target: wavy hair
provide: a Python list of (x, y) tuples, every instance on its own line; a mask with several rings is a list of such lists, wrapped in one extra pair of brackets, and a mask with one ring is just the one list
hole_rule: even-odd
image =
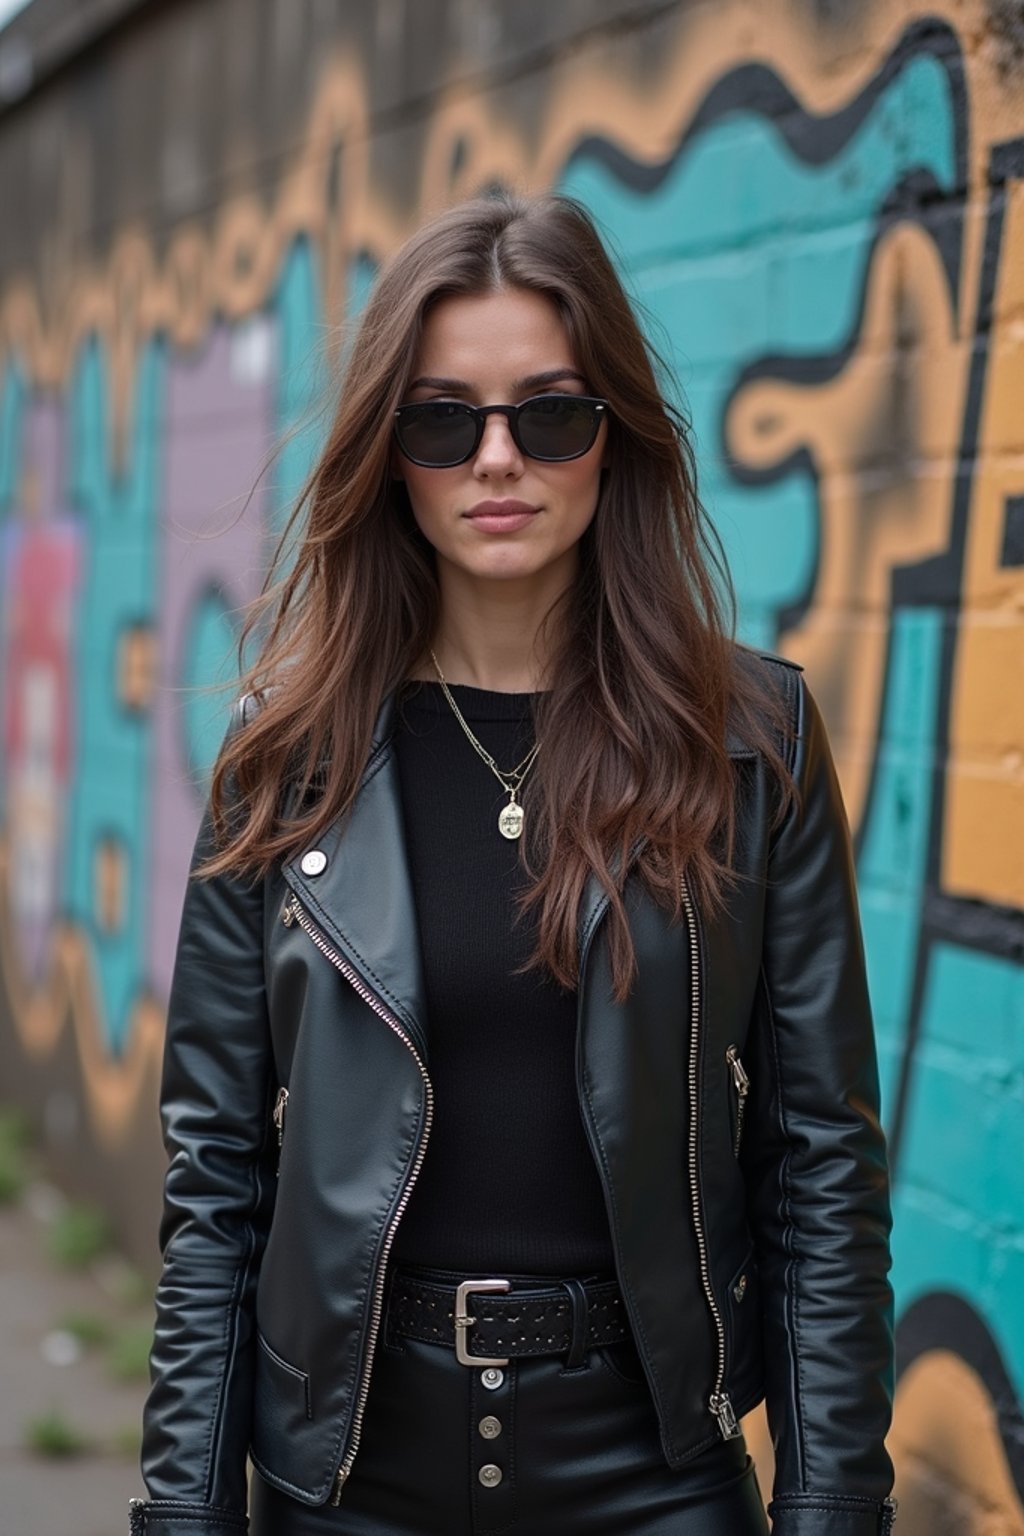
[(605, 247), (585, 207), (568, 197), (503, 195), (455, 205), (419, 229), (383, 267), (356, 332), (326, 445), (299, 499), (240, 637), (243, 688), (261, 702), (252, 720), (225, 740), (212, 779), (211, 806), (217, 850), (196, 872), (264, 875), (346, 813), (358, 791), (380, 705), (425, 655), (438, 626), (440, 603), (433, 551), (416, 526), (403, 482), (391, 478), (392, 414), (405, 396), (427, 311), (441, 298), (517, 287), (546, 295), (556, 306), (589, 391), (610, 401), (609, 456), (594, 517), (581, 541), (577, 575), (552, 613), (550, 687), (535, 703), (535, 727), (543, 745), (533, 771), (521, 911), (533, 913), (537, 940), (531, 960), (569, 988), (578, 981), (577, 918), (581, 895), (592, 871), (608, 894), (611, 976), (616, 997), (628, 995), (636, 963), (622, 895), (630, 870), (678, 919), (684, 874), (696, 901), (713, 910), (722, 904), (729, 883), (738, 779), (726, 748), (727, 721), (771, 763), (781, 789), (779, 814), (792, 790), (779, 745), (782, 707), (753, 658), (734, 641), (735, 600), (720, 544), (699, 503), (689, 423), (658, 387), (665, 368), (645, 337)]

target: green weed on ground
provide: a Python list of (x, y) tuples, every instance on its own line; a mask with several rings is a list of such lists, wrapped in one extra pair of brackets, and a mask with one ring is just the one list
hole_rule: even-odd
[(31, 1127), (27, 1116), (18, 1107), (0, 1104), (0, 1205), (12, 1204), (19, 1199), (27, 1183), (29, 1175), (29, 1156), (31, 1141)]
[(55, 1219), (49, 1234), (48, 1245), (51, 1258), (65, 1268), (84, 1269), (110, 1246), (111, 1232), (107, 1217), (98, 1207), (82, 1202), (72, 1202)]
[(86, 1435), (68, 1420), (59, 1409), (51, 1409), (46, 1413), (29, 1421), (24, 1428), (24, 1438), (27, 1448), (37, 1455), (54, 1459), (78, 1456), (92, 1449), (91, 1443)]
[(106, 1319), (94, 1313), (84, 1312), (72, 1312), (63, 1315), (56, 1325), (59, 1330), (71, 1334), (83, 1348), (90, 1349), (104, 1344), (109, 1340), (111, 1333), (111, 1325)]

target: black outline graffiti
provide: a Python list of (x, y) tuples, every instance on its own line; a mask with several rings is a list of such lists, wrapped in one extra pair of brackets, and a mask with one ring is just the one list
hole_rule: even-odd
[(1011, 496), (1006, 499), (1004, 509), (1004, 523), (999, 564), (1006, 568), (1024, 565), (1024, 496)]
[[(929, 54), (944, 63), (956, 97), (960, 121), (966, 121), (966, 97), (962, 56), (958, 36), (942, 18), (924, 16), (906, 29), (878, 71), (856, 98), (832, 115), (817, 115), (807, 110), (773, 69), (761, 64), (744, 64), (722, 76), (711, 88), (667, 158), (649, 166), (636, 161), (614, 143), (601, 136), (589, 136), (578, 142), (566, 166), (581, 158), (597, 158), (616, 178), (638, 191), (649, 194), (657, 191), (693, 138), (727, 114), (740, 110), (771, 119), (791, 151), (807, 165), (822, 165), (835, 157), (867, 118), (878, 99), (904, 67), (909, 58)], [(962, 195), (966, 185), (967, 142), (958, 142), (953, 192)]]

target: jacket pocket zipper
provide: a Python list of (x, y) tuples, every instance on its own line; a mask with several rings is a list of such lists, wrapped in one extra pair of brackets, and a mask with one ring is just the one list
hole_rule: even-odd
[(700, 950), (696, 913), (685, 877), (681, 881), (681, 896), (688, 928), (691, 970), (691, 1034), (688, 1076), (689, 1096), (688, 1169), (692, 1210), (702, 1286), (714, 1326), (717, 1346), (717, 1361), (713, 1389), (709, 1399), (709, 1410), (714, 1417), (723, 1440), (736, 1439), (742, 1432), (728, 1394), (724, 1389), (726, 1365), (726, 1341), (724, 1320), (713, 1290), (699, 1181), (699, 1087), (701, 1000)]
[(407, 1206), (424, 1160), (434, 1113), (434, 1090), (424, 1063), (414, 1043), (400, 1022), (380, 1001), (355, 970), (337, 951), (319, 930), (293, 893), (283, 909), (282, 919), (287, 927), (296, 922), (325, 956), (341, 973), (372, 1011), (388, 1025), (412, 1054), (424, 1085), (425, 1107), (418, 1145), (382, 1247), (374, 1280), (370, 1319), (361, 1381), (351, 1424), (349, 1446), (335, 1475), (330, 1502), (337, 1507), (358, 1451), (374, 1356), (382, 1319), (387, 1260), (402, 1216)]
[(289, 1098), (289, 1090), (282, 1085), (278, 1090), (272, 1116), (273, 1122), (277, 1132), (278, 1154), (278, 1165), (277, 1172), (280, 1173), (280, 1159), (283, 1143), (286, 1111)]
[(733, 1044), (728, 1047), (725, 1054), (733, 1081), (736, 1097), (736, 1117), (733, 1144), (733, 1155), (738, 1157), (742, 1139), (745, 1107), (750, 1088), (750, 1081), (738, 1053), (737, 1047)]

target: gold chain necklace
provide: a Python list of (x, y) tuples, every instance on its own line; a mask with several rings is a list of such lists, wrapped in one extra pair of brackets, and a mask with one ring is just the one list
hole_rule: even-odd
[(521, 836), (524, 824), (524, 811), (518, 800), (518, 793), (536, 757), (541, 743), (537, 741), (517, 767), (506, 774), (499, 769), (493, 757), (486, 750), (473, 733), (462, 714), (451, 692), (432, 648), (429, 653), (445, 696), (464, 733), (478, 755), (492, 771), (510, 798), (499, 814), (498, 829), (506, 839), (515, 840)]

